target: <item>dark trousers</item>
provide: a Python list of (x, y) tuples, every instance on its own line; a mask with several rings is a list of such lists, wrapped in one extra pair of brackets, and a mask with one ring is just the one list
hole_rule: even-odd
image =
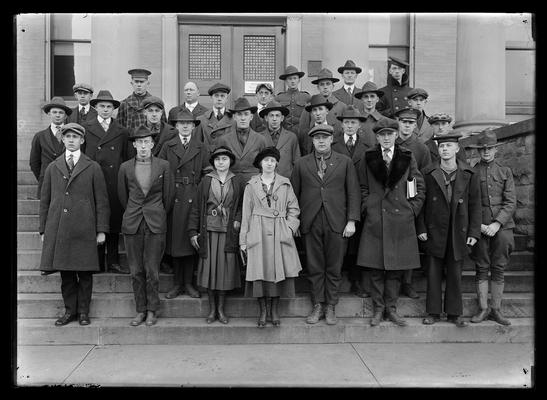
[(159, 296), (159, 268), (166, 242), (165, 233), (157, 234), (153, 233), (149, 228), (143, 218), (135, 234), (124, 234), (124, 238), (128, 262), (132, 280), (132, 284), (134, 293), (137, 312), (158, 311), (160, 303)]
[(390, 311), (396, 311), (397, 300), (398, 300), (401, 282), (404, 270), (383, 270), (371, 268), (366, 268), (363, 272), (370, 277), (370, 292), (374, 310), (374, 312), (387, 310)]
[(192, 284), (193, 277), (194, 273), (197, 263), (198, 259), (196, 255), (189, 255), (191, 256), (177, 257), (172, 257), (172, 266), (174, 275), (173, 280), (174, 286), (178, 286), (182, 287), (186, 284)]
[[(119, 252), (118, 248), (119, 242), (119, 233), (115, 232), (116, 233), (109, 233), (105, 234), (105, 243), (98, 246), (99, 265), (101, 270), (105, 271), (105, 268), (113, 264), (119, 264)], [(106, 258), (105, 255), (105, 250), (106, 252)], [(106, 259), (106, 265), (105, 262), (105, 257)]]
[(71, 314), (84, 313), (88, 314), (92, 294), (93, 278), (93, 273), (90, 271), (60, 271), (61, 279), (61, 290), (66, 312)]
[(509, 261), (509, 257), (514, 245), (513, 229), (507, 229), (503, 230), (499, 230), (492, 238), (482, 234), (480, 240), (473, 246), (472, 250), (471, 257), (475, 263), (476, 277), (476, 281), (488, 281), (488, 272), (490, 271), (492, 281), (502, 283), (504, 282), (504, 271), (505, 267)]
[(454, 260), (454, 253), (451, 244), (451, 239), (449, 236), (445, 257), (441, 258), (429, 255), (427, 257), (427, 289), (426, 312), (430, 314), (441, 314), (442, 310), (442, 283), (444, 270), (446, 269), (446, 283), (444, 301), (444, 310), (447, 315), (454, 316), (460, 316), (463, 312), (463, 307), (461, 285), (461, 279), (463, 260), (458, 261)]
[(321, 209), (313, 221), (309, 232), (304, 235), (308, 276), (311, 286), (311, 295), (313, 304), (324, 302), (331, 305), (336, 305), (338, 302), (338, 292), (341, 279), (341, 271), (343, 260), (347, 245), (347, 239), (342, 237), (342, 233), (337, 233), (331, 230), (323, 208)]

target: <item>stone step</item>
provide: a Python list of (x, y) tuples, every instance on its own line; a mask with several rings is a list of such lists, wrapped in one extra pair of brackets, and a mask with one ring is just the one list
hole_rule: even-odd
[(17, 184), (20, 185), (36, 185), (37, 183), (36, 177), (34, 175), (31, 170), (18, 170), (17, 173)]
[[(17, 297), (17, 312), (18, 318), (54, 318), (64, 312), (64, 303), (60, 293), (19, 293)], [(90, 307), (90, 316), (104, 318), (119, 318), (130, 317), (135, 314), (135, 301), (132, 293), (94, 293)], [(164, 295), (160, 293), (160, 315), (166, 318), (179, 318), (206, 317), (209, 311), (207, 295), (196, 299), (185, 295), (172, 299), (165, 299)], [(510, 318), (533, 317), (534, 313), (534, 301), (532, 293), (505, 293), (502, 308), (503, 314)], [(336, 309), (337, 315), (341, 317), (371, 317), (373, 311), (371, 298), (363, 299), (353, 295), (342, 293)], [(226, 311), (227, 315), (240, 318), (252, 317), (258, 315), (258, 305), (256, 299), (233, 294), (228, 294), (226, 301)], [(311, 304), (309, 295), (304, 293), (298, 293), (294, 299), (280, 298), (280, 314), (284, 317), (305, 317), (311, 312)], [(407, 297), (400, 297), (398, 301), (398, 312), (401, 316), (410, 317), (421, 317), (425, 315), (425, 296), (421, 295), (419, 299), (411, 299)], [(475, 294), (469, 293), (463, 293), (463, 315), (468, 318), (477, 312), (478, 308)]]
[(18, 185), (17, 188), (17, 199), (25, 200), (32, 199), (36, 199), (37, 188), (37, 184), (27, 184), (25, 185)]
[(306, 324), (303, 318), (298, 317), (281, 319), (281, 325), (277, 328), (268, 323), (264, 329), (256, 328), (256, 317), (246, 318), (232, 318), (226, 326), (218, 322), (207, 324), (203, 318), (159, 318), (156, 325), (149, 327), (144, 325), (133, 327), (129, 325), (131, 318), (111, 318), (91, 319), (91, 325), (81, 327), (76, 321), (61, 327), (55, 327), (53, 319), (18, 319), (17, 324), (17, 345), (70, 345), (74, 344), (103, 345), (201, 345), (211, 344), (220, 345), (230, 344), (363, 343), (528, 343), (534, 341), (534, 320), (530, 318), (511, 319), (512, 325), (503, 326), (491, 321), (460, 328), (444, 320), (433, 325), (423, 325), (420, 318), (407, 318), (408, 326), (399, 327), (388, 321), (381, 322), (378, 327), (370, 327), (370, 318), (338, 318), (338, 323), (333, 326), (326, 325), (323, 320), (314, 325)]
[(38, 200), (28, 200), (18, 199), (17, 202), (17, 214), (20, 215), (34, 215), (38, 216), (39, 215), (39, 211), (40, 201)]
[[(17, 285), (18, 293), (56, 293), (60, 291), (61, 279), (59, 273), (42, 276), (38, 270), (32, 271), (17, 271)], [(93, 291), (97, 293), (133, 293), (130, 275), (108, 273), (94, 274)], [(534, 273), (529, 271), (505, 271), (505, 292), (533, 292), (534, 286)], [(463, 271), (462, 284), (462, 292), (475, 293), (475, 273), (471, 271)], [(426, 278), (421, 271), (417, 271), (413, 278), (413, 285), (416, 291), (426, 293)], [(160, 273), (160, 293), (168, 292), (172, 285), (173, 275)], [(309, 292), (309, 284), (305, 276), (299, 276), (296, 281), (296, 292)], [(344, 272), (340, 290), (344, 293), (349, 293), (351, 284)]]
[(29, 159), (24, 159), (22, 160), (17, 160), (17, 171), (30, 171)]
[(38, 232), (39, 226), (39, 219), (38, 215), (18, 214), (17, 217), (17, 228), (18, 232)]

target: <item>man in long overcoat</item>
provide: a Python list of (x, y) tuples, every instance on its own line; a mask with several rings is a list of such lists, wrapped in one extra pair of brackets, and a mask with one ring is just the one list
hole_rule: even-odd
[(285, 82), (286, 90), (277, 94), (275, 100), (288, 109), (289, 113), (283, 121), (283, 126), (284, 128), (297, 134), (299, 133), (299, 123), (301, 114), (312, 96), (306, 91), (301, 91), (298, 87), (300, 80), (305, 74), (303, 71), (299, 71), (295, 66), (290, 65), (285, 68), (285, 72), (278, 77)]
[[(369, 150), (373, 146), (368, 146), (365, 141), (363, 136), (364, 134), (360, 128), (361, 123), (365, 121), (365, 118), (354, 105), (350, 105), (345, 108), (343, 112), (337, 119), (341, 121), (344, 132), (341, 134), (335, 134), (332, 146), (332, 150), (345, 155), (352, 159), (356, 171), (358, 171), (358, 165), (365, 151)], [(370, 290), (366, 275), (362, 273), (362, 268), (356, 265), (356, 259), (360, 236), (360, 232), (361, 228), (360, 223), (356, 223), (356, 232), (348, 241), (348, 248), (344, 260), (343, 269), (348, 270), (348, 277), (351, 284), (351, 291), (360, 297), (369, 297), (368, 291)]]
[(78, 318), (81, 325), (89, 325), (89, 307), (92, 295), (93, 271), (99, 271), (99, 263), (97, 251), (97, 245), (105, 240), (105, 235), (109, 230), (109, 204), (107, 190), (103, 174), (99, 165), (81, 152), (80, 148), (85, 136), (85, 129), (77, 123), (68, 123), (61, 129), (66, 150), (54, 162), (50, 163), (45, 172), (40, 203), (40, 220), (39, 231), (43, 244), (40, 265), (40, 269), (45, 272), (60, 271), (61, 277), (61, 289), (66, 313), (55, 322), (55, 326), (62, 326)]
[(355, 223), (360, 220), (360, 202), (358, 178), (352, 160), (348, 157), (331, 150), (333, 129), (330, 125), (320, 125), (313, 128), (309, 133), (313, 141), (314, 151), (298, 160), (295, 164), (291, 179), (295, 193), (298, 199), (301, 211), (300, 217), (301, 221), (300, 229), (304, 239), (308, 276), (311, 286), (312, 311), (305, 321), (310, 324), (315, 324), (324, 316), (328, 325), (336, 324), (335, 307), (339, 300), (338, 293), (341, 277), (341, 269), (347, 245), (347, 239), (355, 233)]
[(73, 92), (78, 104), (76, 107), (72, 108), (72, 112), (68, 118), (66, 122), (75, 122), (79, 124), (84, 125), (88, 121), (93, 120), (97, 115), (97, 111), (90, 105), (90, 101), (92, 97), (93, 93), (93, 87), (86, 83), (76, 83), (73, 87)]
[(67, 118), (72, 112), (61, 97), (53, 97), (49, 103), (44, 105), (43, 110), (50, 118), (51, 122), (49, 126), (45, 129), (36, 133), (32, 140), (29, 161), (30, 168), (38, 182), (36, 197), (40, 199), (41, 188), (45, 171), (48, 165), (63, 153), (65, 149), (62, 139), (61, 132), (62, 128), (65, 123)]
[(433, 324), (438, 321), (443, 310), (442, 297), (442, 285), (443, 271), (446, 267), (446, 285), (444, 301), (444, 309), (449, 321), (460, 327), (466, 326), (467, 322), (462, 319), (463, 307), (461, 284), (461, 274), (464, 257), (470, 252), (470, 246), (475, 245), (481, 234), (481, 193), (479, 177), (468, 164), (457, 160), (456, 154), (459, 149), (458, 140), (462, 134), (455, 133), (436, 138), (439, 148), (440, 162), (431, 164), (422, 170), (427, 190), (425, 203), (418, 219), (417, 231), (419, 239), (425, 243), (425, 251), (427, 258), (427, 288), (426, 311), (429, 315), (423, 320), (424, 324)]
[[(371, 326), (377, 326), (384, 317), (403, 327), (407, 322), (398, 315), (396, 309), (402, 277), (405, 270), (420, 268), (420, 263), (417, 238), (415, 227), (415, 219), (419, 214), (425, 198), (425, 184), (411, 152), (395, 143), (398, 126), (397, 122), (389, 119), (381, 119), (374, 128), (379, 143), (375, 148), (366, 152), (359, 166), (359, 176), (361, 191), (361, 213), (364, 219), (356, 264), (366, 267), (365, 273), (370, 275), (371, 294), (374, 310)], [(415, 179), (417, 192), (414, 197), (407, 198), (407, 181)]]
[(83, 148), (85, 154), (100, 165), (104, 175), (109, 198), (110, 212), (110, 230), (106, 237), (106, 245), (98, 247), (101, 270), (119, 273), (128, 274), (129, 270), (120, 266), (118, 245), (123, 212), (118, 196), (117, 187), (119, 169), (122, 163), (133, 156), (136, 152), (128, 150), (130, 145), (128, 141), (129, 134), (128, 130), (119, 125), (112, 115), (115, 109), (119, 107), (120, 102), (114, 99), (108, 90), (101, 90), (95, 99), (90, 100), (91, 105), (97, 109), (98, 117), (85, 125), (86, 133), (86, 142)]
[(183, 110), (174, 120), (178, 135), (165, 143), (157, 156), (168, 161), (174, 178), (175, 186), (175, 197), (173, 206), (167, 220), (167, 233), (165, 253), (171, 256), (174, 273), (173, 286), (165, 296), (169, 299), (174, 298), (182, 294), (184, 290), (192, 297), (196, 298), (200, 297), (199, 291), (195, 289), (192, 282), (197, 261), (197, 254), (191, 243), (187, 228), (190, 212), (197, 193), (197, 188), (202, 178), (209, 168), (209, 152), (207, 146), (195, 136), (196, 131), (195, 127), (200, 124), (200, 120), (195, 118), (189, 111)]
[(412, 88), (409, 85), (409, 64), (403, 60), (393, 57), (388, 57), (388, 74), (386, 86), (379, 89), (384, 93), (376, 107), (378, 111), (388, 118), (394, 118), (394, 114), (398, 111), (408, 106), (408, 100), (407, 95)]

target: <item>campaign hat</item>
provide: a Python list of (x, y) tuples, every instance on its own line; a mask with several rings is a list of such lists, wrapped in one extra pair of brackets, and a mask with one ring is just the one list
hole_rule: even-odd
[(466, 146), (471, 148), (482, 149), (490, 147), (495, 147), (500, 145), (502, 143), (498, 143), (496, 133), (490, 128), (483, 131), (476, 136), (477, 139), (475, 143), (470, 145)]
[(339, 81), (339, 79), (338, 78), (334, 78), (332, 73), (329, 69), (325, 68), (324, 68), (319, 71), (319, 72), (315, 80), (311, 81), (312, 84), (317, 84), (322, 80), (330, 80), (334, 83)]
[(291, 65), (290, 65), (286, 67), (285, 72), (281, 75), (279, 77), (280, 80), (284, 80), (289, 76), (294, 75), (298, 75), (299, 78), (303, 77), (306, 74), (303, 72), (298, 70), (295, 66)]
[(359, 92), (355, 93), (354, 97), (361, 99), (364, 94), (367, 93), (375, 93), (379, 96), (377, 97), (383, 96), (384, 92), (378, 89), (377, 85), (373, 82), (371, 81), (367, 81), (363, 86)]

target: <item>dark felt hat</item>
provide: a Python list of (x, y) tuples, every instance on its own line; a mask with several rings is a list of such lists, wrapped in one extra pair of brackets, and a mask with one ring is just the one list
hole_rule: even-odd
[(333, 103), (329, 102), (324, 96), (320, 94), (316, 94), (311, 97), (310, 102), (309, 104), (305, 106), (306, 111), (310, 112), (311, 111), (313, 107), (320, 106), (326, 106), (328, 110), (332, 109), (333, 105)]
[(409, 119), (413, 119), (417, 120), (419, 117), (421, 113), (421, 111), (410, 107), (405, 107), (395, 112), (394, 114), (398, 119), (402, 119), (404, 118)]
[(344, 65), (338, 68), (338, 72), (342, 74), (344, 71), (345, 70), (354, 70), (358, 74), (362, 72), (362, 69), (355, 64), (353, 60), (347, 60)]
[(149, 96), (144, 99), (141, 105), (142, 109), (145, 109), (152, 105), (155, 105), (159, 107), (163, 110), (165, 107), (164, 108), (164, 103), (159, 97), (153, 96)]
[(61, 97), (54, 97), (50, 100), (51, 101), (43, 106), (43, 110), (46, 114), (53, 108), (59, 108), (64, 110), (67, 115), (71, 115), (72, 111), (72, 109), (67, 106), (66, 105), (64, 99)]
[(360, 99), (361, 99), (364, 94), (367, 93), (375, 93), (379, 96), (377, 97), (383, 96), (384, 92), (378, 89), (377, 85), (371, 81), (367, 81), (363, 86), (359, 92), (355, 93), (355, 95), (354, 96)]
[(502, 143), (498, 143), (496, 133), (491, 129), (486, 129), (480, 133), (476, 136), (477, 140), (475, 144), (471, 144), (467, 146), (471, 148), (482, 149), (490, 147), (495, 147), (500, 145)]
[(376, 122), (372, 129), (375, 134), (379, 134), (385, 131), (396, 132), (398, 132), (399, 127), (399, 123), (395, 120), (388, 118), (382, 118)]
[(286, 67), (285, 72), (281, 75), (279, 77), (280, 80), (284, 80), (289, 76), (294, 75), (298, 75), (300, 78), (304, 76), (306, 74), (303, 72), (298, 70), (295, 66), (291, 65), (290, 65)]
[(334, 132), (334, 128), (331, 126), (327, 124), (321, 124), (315, 126), (308, 132), (308, 136), (311, 137), (315, 136), (317, 134), (321, 133), (333, 136)]
[(257, 92), (263, 87), (265, 88), (273, 94), (274, 92), (274, 90), (271, 84), (267, 83), (261, 83), (256, 86), (255, 93), (259, 93)]
[(170, 120), (176, 124), (176, 122), (192, 122), (194, 123), (196, 127), (202, 122), (194, 116), (189, 110), (185, 109), (177, 113), (176, 117), (175, 117)]
[(231, 149), (225, 146), (219, 146), (212, 152), (209, 159), (209, 163), (214, 167), (214, 159), (219, 156), (222, 155), (227, 155), (230, 159), (230, 167), (234, 164), (236, 160), (235, 156), (231, 150)]
[(235, 114), (236, 112), (240, 112), (244, 111), (249, 110), (254, 114), (257, 110), (257, 106), (251, 106), (247, 98), (243, 97), (239, 97), (235, 102), (234, 108), (229, 110), (231, 114)]
[(444, 113), (436, 113), (432, 115), (428, 118), (428, 120), (429, 124), (433, 124), (433, 123), (441, 121), (445, 121), (450, 123), (452, 121), (452, 117), (448, 114)]
[(427, 99), (429, 95), (428, 95), (427, 91), (421, 88), (414, 88), (410, 90), (407, 95), (407, 99), (411, 99), (417, 96), (421, 96)]
[(138, 69), (132, 69), (128, 71), (128, 74), (130, 74), (132, 78), (148, 78), (149, 75), (151, 75), (151, 72), (148, 70), (140, 68), (136, 68)]
[(261, 161), (266, 157), (274, 157), (279, 163), (280, 158), (280, 154), (279, 150), (275, 147), (274, 146), (270, 146), (263, 149), (257, 154), (253, 162), (253, 166), (256, 168), (261, 168), (260, 165)]
[(440, 143), (447, 142), (454, 142), (458, 143), (460, 138), (462, 137), (462, 133), (457, 133), (453, 131), (450, 131), (449, 133), (442, 135), (434, 136), (432, 139), (436, 141), (438, 146)]
[(99, 102), (103, 101), (105, 102), (109, 102), (113, 104), (114, 108), (118, 108), (120, 104), (120, 102), (114, 99), (111, 94), (110, 91), (106, 90), (100, 90), (96, 98), (95, 99), (91, 99), (90, 102), (91, 106), (95, 107), (95, 105)]
[(208, 89), (208, 93), (210, 96), (217, 92), (223, 92), (227, 94), (229, 94), (231, 90), (229, 86), (226, 85), (219, 82), (213, 85)]
[(75, 83), (77, 84), (73, 85), (73, 92), (75, 92), (79, 90), (86, 91), (90, 93), (94, 93), (92, 92), (94, 91), (92, 86), (86, 83)]
[(259, 117), (263, 118), (271, 111), (279, 111), (281, 112), (283, 116), (287, 116), (289, 114), (289, 110), (278, 102), (274, 100), (267, 103), (267, 104), (259, 113)]
[(398, 66), (403, 68), (407, 68), (409, 67), (409, 63), (400, 59), (393, 57), (388, 57), (388, 65), (394, 64)]
[(60, 134), (63, 135), (69, 131), (71, 131), (81, 136), (81, 137), (85, 137), (85, 128), (80, 125), (76, 123), (69, 123), (62, 126)]
[(366, 118), (362, 115), (361, 114), (357, 108), (352, 105), (348, 105), (343, 109), (342, 114), (336, 117), (338, 120), (343, 121), (343, 119), (357, 119), (362, 122), (366, 121)]
[(141, 125), (136, 128), (128, 138), (129, 140), (133, 141), (140, 138), (149, 137), (149, 136), (155, 139), (157, 133), (153, 133), (146, 125)]
[(318, 75), (315, 80), (311, 81), (312, 84), (317, 84), (322, 80), (330, 80), (334, 83), (339, 81), (339, 79), (338, 78), (334, 78), (332, 73), (329, 69), (325, 68), (324, 68), (319, 71)]

